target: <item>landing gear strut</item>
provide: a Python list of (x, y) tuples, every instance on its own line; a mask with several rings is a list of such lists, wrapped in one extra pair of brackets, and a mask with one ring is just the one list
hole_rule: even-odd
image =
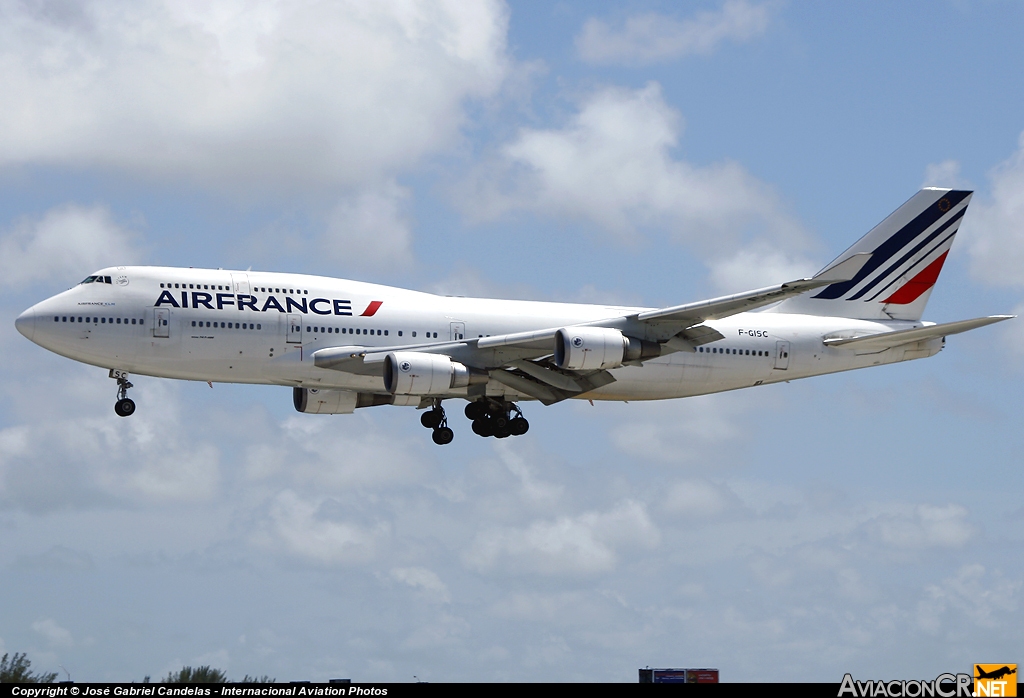
[(132, 383), (128, 381), (128, 376), (127, 372), (111, 369), (109, 375), (112, 378), (116, 379), (118, 387), (117, 400), (114, 406), (114, 410), (117, 415), (123, 417), (127, 417), (133, 414), (136, 408), (134, 401), (127, 397), (127, 390), (133, 387)]
[(497, 438), (506, 438), (510, 436), (517, 436), (525, 434), (529, 428), (529, 422), (523, 417), (522, 412), (516, 403), (492, 398), (482, 398), (468, 404), (465, 409), (465, 414), (472, 422), (472, 430), (477, 434), (483, 437), (493, 436)]
[(432, 409), (425, 412), (421, 416), (421, 424), (426, 428), (433, 429), (432, 440), (439, 445), (446, 445), (452, 442), (454, 435), (453, 431), (447, 426), (447, 418), (440, 399), (435, 399)]

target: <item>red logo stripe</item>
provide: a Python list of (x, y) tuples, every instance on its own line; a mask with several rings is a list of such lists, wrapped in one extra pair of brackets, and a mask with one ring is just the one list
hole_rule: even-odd
[(361, 317), (369, 317), (373, 316), (382, 305), (382, 301), (372, 301), (367, 307), (361, 315)]
[(903, 305), (912, 303), (933, 286), (938, 278), (948, 252), (947, 250), (909, 281), (898, 289), (881, 303)]

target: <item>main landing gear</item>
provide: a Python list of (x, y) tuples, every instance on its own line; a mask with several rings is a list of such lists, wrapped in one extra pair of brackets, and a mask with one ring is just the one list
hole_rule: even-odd
[[(465, 408), (465, 414), (472, 422), (472, 430), (477, 434), (484, 437), (506, 438), (525, 434), (529, 428), (529, 424), (516, 403), (498, 399), (484, 397), (469, 403)], [(452, 442), (454, 434), (447, 424), (447, 418), (440, 399), (434, 399), (432, 408), (422, 413), (420, 421), (424, 427), (433, 430), (432, 439), (437, 445), (446, 445)]]
[(525, 434), (529, 428), (529, 423), (523, 416), (519, 407), (512, 402), (490, 398), (482, 398), (468, 404), (465, 409), (465, 414), (472, 422), (472, 430), (480, 436), (485, 437), (493, 436), (500, 439)]
[(110, 377), (116, 379), (118, 387), (117, 400), (114, 406), (114, 410), (117, 415), (123, 417), (131, 416), (135, 412), (136, 408), (135, 402), (126, 396), (128, 389), (132, 388), (133, 384), (128, 381), (128, 372), (112, 369), (108, 372)]
[(433, 429), (432, 440), (439, 445), (446, 445), (452, 442), (454, 435), (453, 431), (447, 425), (447, 418), (440, 399), (435, 399), (433, 408), (425, 412), (421, 416), (421, 424), (426, 428)]

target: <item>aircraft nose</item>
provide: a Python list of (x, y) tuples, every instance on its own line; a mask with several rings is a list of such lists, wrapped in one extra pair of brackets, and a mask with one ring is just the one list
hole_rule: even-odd
[(33, 309), (30, 308), (17, 317), (15, 322), (16, 328), (20, 333), (30, 340), (34, 339), (36, 320), (36, 315)]

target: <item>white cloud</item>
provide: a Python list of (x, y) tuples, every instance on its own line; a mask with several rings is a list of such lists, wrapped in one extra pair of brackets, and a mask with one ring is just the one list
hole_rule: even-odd
[(272, 538), (282, 545), (291, 554), (321, 563), (361, 563), (373, 557), (378, 546), (389, 535), (389, 526), (382, 522), (373, 527), (365, 527), (349, 520), (349, 514), (339, 501), (331, 498), (304, 499), (292, 490), (285, 490), (275, 497), (271, 504), (268, 521)]
[(408, 190), (399, 186), (392, 180), (378, 187), (361, 190), (352, 196), (339, 201), (329, 215), (327, 227), (322, 244), (318, 247), (325, 255), (339, 261), (358, 260), (361, 264), (377, 268), (410, 266), (412, 259), (412, 233), (405, 209), (410, 195)]
[(717, 288), (724, 292), (739, 292), (750, 289), (773, 285), (813, 275), (813, 273), (822, 266), (803, 257), (788, 255), (763, 243), (756, 243), (740, 249), (730, 257), (720, 258), (709, 262), (711, 279)]
[[(193, 439), (182, 419), (182, 410), (175, 391), (168, 382), (148, 382), (136, 388), (136, 398), (142, 406), (129, 420), (90, 415), (91, 407), (86, 401), (71, 403), (83, 417), (51, 414), (50, 418), (0, 430), (0, 506), (35, 511), (119, 504), (144, 500), (159, 502), (208, 500), (216, 493), (220, 481), (219, 450), (210, 443)], [(92, 379), (75, 379), (63, 386), (62, 395), (76, 397), (77, 380), (96, 386)]]
[(60, 626), (52, 619), (44, 619), (32, 623), (32, 629), (36, 632), (44, 637), (48, 643), (52, 646), (70, 647), (74, 645), (74, 640), (70, 631)]
[(669, 16), (651, 13), (630, 17), (620, 26), (613, 27), (601, 20), (594, 18), (588, 20), (574, 42), (581, 59), (589, 63), (602, 64), (647, 64), (685, 56), (710, 54), (724, 41), (744, 42), (767, 31), (773, 8), (769, 3), (753, 4), (744, 0), (727, 0), (718, 11), (703, 11), (688, 19), (682, 21)]
[(447, 586), (441, 580), (436, 573), (428, 569), (419, 567), (392, 568), (390, 575), (392, 579), (405, 584), (421, 592), (426, 597), (445, 603), (449, 603), (451, 599)]
[(658, 530), (647, 514), (642, 503), (627, 499), (607, 512), (588, 512), (578, 516), (563, 516), (551, 521), (537, 521), (525, 528), (505, 528), (480, 531), (464, 559), (470, 567), (484, 571), (500, 568), (507, 572), (553, 575), (588, 575), (611, 571), (617, 565), (619, 549), (627, 547), (655, 547), (659, 541)]
[(971, 271), (975, 278), (986, 284), (1017, 286), (1024, 284), (1024, 132), (1019, 139), (1017, 152), (990, 172), (991, 196), (984, 198), (976, 197), (972, 202), (969, 212), (965, 217), (961, 234), (968, 243), (972, 259)]
[(664, 509), (669, 513), (698, 518), (706, 518), (715, 516), (739, 504), (737, 497), (726, 487), (702, 480), (688, 480), (677, 482), (668, 487), (663, 504)]
[(465, 120), (464, 100), (494, 95), (508, 71), (505, 43), (508, 10), (496, 0), (467, 4), (453, 0), (427, 4), (388, 1), (360, 3), (256, 1), (209, 4), (148, 0), (75, 4), (4, 3), (0, 16), (0, 124), (0, 167), (27, 164), (112, 168), (150, 175), (179, 177), (232, 191), (303, 191), (310, 186), (358, 185), (407, 166), (452, 142)]
[(784, 209), (772, 189), (749, 174), (738, 164), (726, 161), (701, 167), (670, 156), (682, 131), (682, 117), (664, 101), (659, 84), (651, 83), (639, 90), (603, 88), (582, 101), (579, 111), (563, 129), (524, 129), (489, 162), (478, 169), (457, 193), (462, 211), (472, 220), (490, 220), (518, 210), (586, 220), (626, 240), (633, 238), (639, 228), (654, 226), (669, 230), (679, 240), (692, 243), (706, 252), (733, 248), (740, 235), (749, 234), (787, 241), (790, 245), (802, 242), (802, 230)]
[(935, 187), (965, 189), (971, 189), (970, 184), (960, 176), (960, 162), (951, 159), (936, 163), (926, 165), (925, 176), (921, 187)]
[(49, 210), (38, 219), (23, 218), (15, 222), (0, 238), (0, 285), (14, 287), (32, 283), (59, 279), (70, 285), (76, 283), (90, 271), (109, 265), (131, 264), (141, 257), (135, 246), (135, 234), (114, 222), (109, 210), (102, 206), (85, 207), (72, 204), (66, 204)]
[[(993, 628), (1014, 623), (1007, 616), (1017, 610), (1019, 594), (1024, 582), (1007, 580), (997, 573), (988, 572), (980, 563), (961, 566), (955, 576), (944, 579), (937, 584), (931, 584), (926, 587), (924, 597), (918, 604), (917, 619), (920, 626), (928, 632), (937, 633), (947, 627), (961, 627), (964, 622), (987, 628)], [(947, 615), (955, 615), (956, 619), (949, 621)]]
[(660, 403), (633, 403), (621, 410), (610, 434), (612, 444), (625, 454), (643, 453), (645, 458), (668, 463), (700, 463), (722, 461), (721, 447), (742, 440), (743, 432), (738, 425), (741, 414), (758, 406), (759, 402), (755, 396), (748, 396), (748, 401), (736, 400), (729, 396), (699, 396)]
[(915, 549), (930, 547), (941, 547), (958, 548), (967, 543), (975, 534), (975, 528), (966, 520), (969, 512), (963, 506), (952, 504), (941, 506), (921, 504), (915, 507), (913, 511), (885, 517), (878, 522), (881, 541), (896, 548)]

